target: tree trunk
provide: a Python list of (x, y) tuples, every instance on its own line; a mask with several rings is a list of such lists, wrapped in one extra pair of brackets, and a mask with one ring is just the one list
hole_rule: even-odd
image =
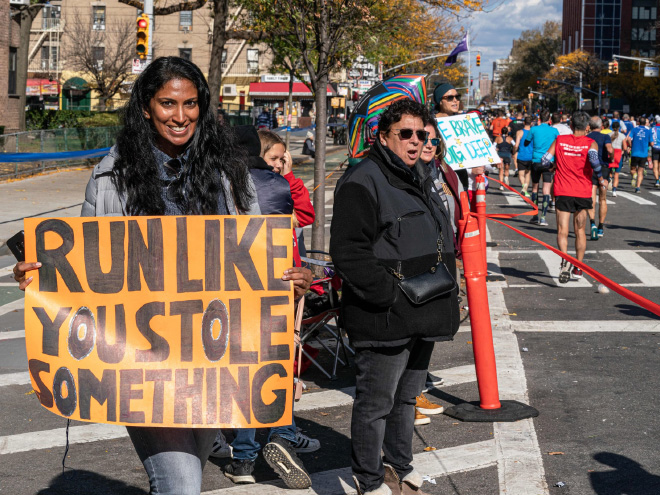
[(26, 131), (26, 114), (25, 110), (26, 102), (26, 91), (28, 67), (28, 63), (30, 39), (30, 33), (33, 20), (41, 8), (37, 9), (33, 8), (26, 8), (21, 11), (20, 16), (20, 44), (17, 53), (17, 59), (16, 90), (19, 97), (19, 131)]
[(227, 24), (227, 18), (229, 14), (229, 0), (213, 0), (213, 8), (214, 20), (212, 46), (208, 78), (210, 94), (210, 105), (213, 112), (217, 113), (219, 104), (220, 93), (222, 81), (222, 56), (227, 36), (226, 28)]
[(285, 141), (286, 149), (289, 150), (290, 133), (292, 124), (292, 114), (293, 92), (294, 74), (294, 70), (290, 68), (289, 73), (289, 89), (287, 110), (286, 123), (286, 132)]
[(312, 231), (312, 249), (326, 251), (325, 238), (325, 170), (327, 121), (327, 97), (328, 75), (324, 70), (318, 81), (315, 97), (316, 109), (315, 157), (314, 174), (314, 179), (315, 189), (313, 197), (313, 201), (315, 210), (315, 219)]

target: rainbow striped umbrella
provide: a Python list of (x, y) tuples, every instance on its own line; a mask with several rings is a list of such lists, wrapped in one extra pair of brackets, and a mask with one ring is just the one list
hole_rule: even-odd
[(360, 99), (350, 116), (348, 125), (349, 133), (349, 153), (351, 158), (359, 158), (366, 155), (371, 145), (375, 142), (380, 114), (394, 101), (407, 98), (412, 99), (422, 104), (426, 104), (426, 84), (424, 75), (417, 74), (395, 76), (372, 87)]

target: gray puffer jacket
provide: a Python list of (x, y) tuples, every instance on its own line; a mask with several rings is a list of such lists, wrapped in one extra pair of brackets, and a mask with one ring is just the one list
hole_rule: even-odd
[[(126, 198), (120, 196), (112, 180), (112, 172), (115, 160), (117, 156), (116, 146), (113, 146), (106, 157), (94, 168), (85, 192), (85, 199), (82, 206), (81, 216), (126, 216)], [(249, 185), (253, 198), (248, 211), (238, 213), (231, 192), (231, 186), (227, 178), (223, 174), (222, 179), (228, 211), (232, 214), (261, 215), (258, 203), (256, 191), (250, 175), (248, 174)]]

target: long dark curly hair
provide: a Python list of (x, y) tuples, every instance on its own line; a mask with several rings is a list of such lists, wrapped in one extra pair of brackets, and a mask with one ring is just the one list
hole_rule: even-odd
[(219, 193), (222, 188), (221, 174), (225, 176), (231, 185), (231, 190), (224, 192), (225, 196), (231, 194), (238, 209), (246, 212), (252, 199), (249, 184), (249, 174), (243, 153), (236, 148), (231, 129), (217, 121), (215, 114), (210, 107), (210, 91), (206, 80), (199, 68), (191, 62), (178, 57), (162, 57), (153, 60), (135, 82), (129, 101), (123, 111), (124, 126), (117, 139), (117, 157), (114, 164), (113, 180), (118, 192), (126, 198), (127, 213), (131, 215), (162, 215), (165, 211), (165, 202), (162, 195), (163, 187), (159, 179), (157, 164), (152, 149), (156, 142), (156, 130), (144, 113), (155, 93), (169, 81), (175, 79), (187, 79), (195, 85), (198, 95), (199, 116), (194, 134), (188, 145), (189, 154), (174, 186), (178, 189), (176, 197), (187, 198), (185, 208), (187, 214), (217, 214)]

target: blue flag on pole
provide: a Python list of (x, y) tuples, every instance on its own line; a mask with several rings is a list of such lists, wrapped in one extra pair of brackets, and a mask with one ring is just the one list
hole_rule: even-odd
[(461, 42), (458, 44), (447, 58), (445, 62), (445, 66), (450, 66), (457, 61), (458, 54), (462, 52), (469, 51), (469, 43), (468, 34), (467, 31)]

